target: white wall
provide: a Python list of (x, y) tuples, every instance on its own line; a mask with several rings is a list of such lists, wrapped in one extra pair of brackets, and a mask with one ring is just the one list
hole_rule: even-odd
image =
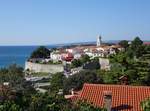
[(25, 70), (29, 69), (30, 70), (34, 72), (43, 72), (52, 73), (63, 72), (64, 69), (62, 64), (57, 65), (59, 64), (54, 65), (56, 64), (47, 64), (49, 65), (45, 64), (41, 64), (29, 62), (26, 62), (25, 65)]

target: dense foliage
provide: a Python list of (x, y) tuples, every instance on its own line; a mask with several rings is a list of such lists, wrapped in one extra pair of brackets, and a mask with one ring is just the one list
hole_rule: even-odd
[(76, 74), (71, 76), (64, 81), (64, 89), (68, 91), (73, 88), (73, 89), (77, 90), (81, 90), (84, 83), (102, 83), (102, 79), (99, 77), (98, 76), (95, 71), (91, 71), (87, 70), (86, 71), (82, 71)]
[(108, 111), (106, 109), (102, 108), (95, 107), (91, 105), (91, 104), (86, 101), (81, 100), (83, 101), (80, 100), (76, 102), (76, 106), (73, 111)]
[(91, 60), (90, 62), (86, 63), (83, 65), (83, 69), (93, 70), (97, 69), (101, 69), (100, 68), (99, 60)]
[(63, 86), (65, 79), (66, 81), (66, 78), (63, 73), (55, 73), (57, 74), (53, 74), (50, 80), (50, 85), (51, 83), (50, 88), (51, 93), (52, 92), (56, 92), (55, 93), (59, 91), (59, 89), (64, 89), (64, 84)]
[[(111, 61), (112, 67), (110, 71), (109, 71), (105, 73), (110, 73), (108, 77), (109, 79), (105, 79), (106, 83), (109, 81), (109, 82), (113, 83), (117, 83), (120, 76), (124, 75), (128, 77), (128, 83), (134, 85), (150, 85), (150, 46), (143, 45), (143, 41), (138, 37), (136, 37), (129, 45), (125, 51), (120, 52), (117, 54), (109, 57), (110, 61)], [(115, 68), (113, 64), (118, 65), (119, 69)], [(107, 77), (107, 74), (106, 75)]]
[(91, 70), (98, 69), (100, 68), (99, 59), (100, 58), (96, 57), (92, 59), (87, 55), (81, 55), (83, 56), (79, 59), (74, 59), (71, 63), (71, 68), (81, 67), (82, 65), (83, 69), (87, 69)]
[(81, 59), (82, 64), (86, 63), (90, 61), (90, 57), (89, 56), (85, 54), (85, 55), (82, 56)]
[[(58, 93), (59, 89), (61, 89), (65, 88), (64, 85), (64, 81), (69, 78), (67, 78), (61, 73), (53, 74), (50, 80), (51, 85), (50, 90), (48, 93), (44, 93), (44, 94), (38, 92), (33, 89), (32, 84), (31, 84), (24, 80), (24, 73), (21, 67), (14, 65), (10, 66), (10, 67), (3, 69), (0, 70), (0, 76), (5, 78), (6, 79), (1, 78), (0, 89), (0, 111), (92, 111), (96, 110), (98, 111), (102, 111), (102, 109), (96, 108), (92, 106), (92, 105), (85, 102), (83, 104), (82, 102), (78, 103), (73, 103), (69, 100), (65, 99), (63, 93), (61, 95)], [(85, 78), (86, 82), (87, 81), (92, 78), (94, 83), (96, 80), (96, 76), (95, 78), (92, 74)], [(4, 81), (5, 83), (6, 81), (10, 84), (6, 85), (3, 85)], [(11, 76), (12, 78), (12, 79), (10, 78)]]
[(13, 87), (18, 88), (16, 87), (21, 87), (23, 85), (24, 81), (24, 77), (23, 68), (19, 66), (16, 65), (16, 64), (12, 64), (14, 65), (11, 65), (7, 68), (2, 68), (0, 71), (0, 84), (4, 83), (2, 82), (7, 82)]
[(127, 40), (123, 40), (119, 42), (119, 46), (120, 44), (124, 49), (125, 47), (125, 51), (129, 46), (128, 42), (129, 43)]
[(141, 106), (143, 110), (144, 111), (150, 111), (150, 99), (148, 99), (146, 100), (141, 102)]
[(89, 56), (85, 54), (86, 55), (81, 55), (83, 56), (79, 59), (74, 59), (71, 63), (71, 68), (74, 68), (79, 67), (85, 64), (86, 64), (86, 63), (91, 61)]
[(80, 59), (74, 59), (71, 64), (71, 67), (74, 68), (82, 66), (82, 63)]
[(29, 111), (67, 111), (69, 108), (69, 101), (68, 101), (62, 96), (57, 95), (55, 96), (51, 96), (51, 95), (47, 93), (45, 94), (39, 94), (33, 95), (31, 99), (31, 103), (29, 107)]
[(72, 89), (77, 90), (81, 90), (83, 86), (84, 83), (101, 83), (103, 82), (99, 74), (98, 76), (96, 73), (96, 71), (92, 70), (93, 71), (87, 70), (83, 70), (85, 71), (82, 71), (78, 73), (77, 73), (74, 75), (68, 77), (68, 78), (63, 75), (63, 73), (59, 73), (52, 75), (52, 78), (50, 80), (50, 92), (56, 93), (56, 92), (58, 93), (60, 89), (63, 89), (63, 91), (65, 94), (69, 92)]
[(30, 57), (31, 58), (48, 58), (50, 55), (50, 50), (43, 46), (38, 47), (36, 50), (33, 51)]

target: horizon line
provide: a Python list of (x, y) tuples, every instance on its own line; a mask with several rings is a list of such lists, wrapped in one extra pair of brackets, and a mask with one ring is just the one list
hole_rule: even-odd
[[(12, 44), (0, 45), (1, 47), (4, 46), (51, 46), (64, 45), (70, 45), (73, 44), (71, 45), (75, 44), (79, 44), (82, 43), (80, 44), (84, 43), (82, 44), (90, 43), (88, 44), (93, 43), (97, 44), (96, 43), (96, 41), (92, 41), (82, 42), (78, 41), (80, 42), (72, 42), (68, 43), (70, 42), (66, 43), (60, 43), (46, 44), (23, 44), (25, 45), (19, 44)], [(125, 40), (127, 39), (122, 39), (120, 40), (102, 40), (105, 42), (118, 42), (122, 40)], [(150, 40), (141, 40), (144, 42), (150, 42)], [(133, 40), (128, 40), (126, 41), (131, 41)]]

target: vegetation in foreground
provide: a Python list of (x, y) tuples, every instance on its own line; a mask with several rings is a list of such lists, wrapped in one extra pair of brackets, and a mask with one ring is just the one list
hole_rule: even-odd
[[(49, 91), (49, 92), (43, 94), (36, 91), (34, 89), (32, 85), (32, 83), (25, 81), (24, 77), (24, 73), (22, 68), (16, 65), (11, 65), (10, 67), (2, 69), (0, 69), (0, 111), (96, 111), (101, 111), (104, 109), (96, 108), (85, 102), (80, 101), (80, 102), (74, 103), (73, 102), (64, 98), (63, 93), (58, 93), (59, 86), (61, 86), (62, 79), (64, 76), (60, 74), (58, 74), (55, 76), (54, 76), (52, 80), (49, 80), (52, 82), (53, 92)], [(8, 85), (4, 84), (2, 83), (9, 83)]]

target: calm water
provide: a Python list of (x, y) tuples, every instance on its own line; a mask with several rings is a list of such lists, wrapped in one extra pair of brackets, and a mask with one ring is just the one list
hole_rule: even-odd
[[(39, 46), (0, 46), (0, 68), (2, 67), (6, 67), (10, 65), (10, 64), (14, 64), (15, 63), (23, 67), (24, 67), (25, 63), (25, 59), (26, 61), (29, 56), (30, 58), (30, 54), (31, 54), (33, 50), (34, 50)], [(48, 48), (57, 47), (55, 46), (48, 46)]]

